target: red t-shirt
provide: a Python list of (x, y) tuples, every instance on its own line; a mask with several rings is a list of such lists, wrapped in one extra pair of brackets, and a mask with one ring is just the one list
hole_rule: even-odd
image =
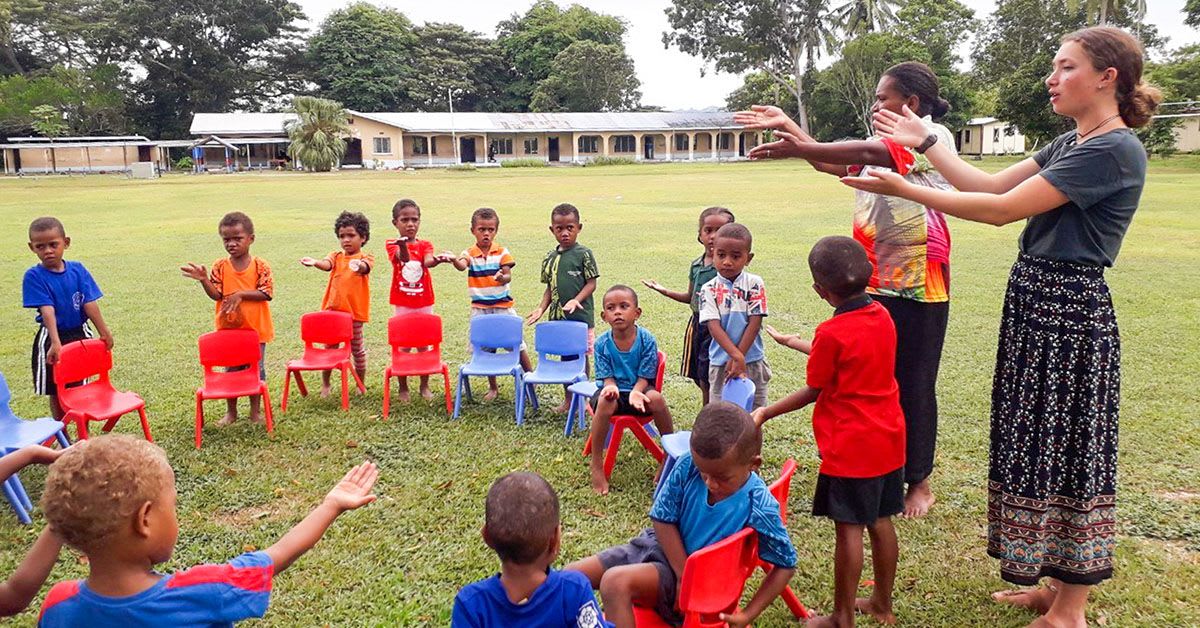
[(398, 240), (389, 238), (385, 243), (386, 252), (393, 269), (390, 292), (390, 303), (393, 305), (416, 308), (434, 305), (434, 294), (430, 274), (423, 261), (427, 255), (434, 251), (431, 242), (417, 239), (408, 242), (408, 262), (402, 263), (396, 259), (396, 253), (399, 249)]
[(807, 367), (807, 385), (820, 390), (813, 413), (813, 430), (822, 459), (820, 473), (830, 476), (850, 478), (869, 478), (887, 474), (903, 466), (905, 462), (905, 423), (899, 400), (899, 390), (894, 376), (896, 345), (895, 327), (887, 310), (880, 303), (873, 302), (836, 315), (817, 327)]

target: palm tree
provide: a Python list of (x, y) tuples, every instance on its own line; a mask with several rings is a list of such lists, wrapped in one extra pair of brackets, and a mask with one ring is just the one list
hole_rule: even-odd
[(290, 112), (297, 117), (284, 123), (291, 143), (288, 148), (288, 155), (311, 171), (328, 172), (339, 164), (347, 149), (346, 138), (351, 131), (342, 102), (308, 96), (299, 96), (294, 99)]
[(1078, 10), (1082, 3), (1089, 23), (1104, 25), (1110, 24), (1112, 19), (1119, 11), (1124, 6), (1129, 13), (1129, 17), (1139, 24), (1145, 16), (1147, 9), (1147, 0), (1067, 0), (1067, 6), (1069, 11), (1073, 12)]
[(799, 122), (802, 129), (809, 131), (807, 108), (804, 98), (803, 75), (815, 68), (815, 63), (822, 53), (831, 54), (837, 49), (836, 23), (831, 14), (826, 9), (828, 0), (799, 0), (791, 21), (797, 33), (795, 44), (805, 59), (805, 67), (803, 73), (798, 66), (800, 57), (796, 57), (797, 66), (794, 70), (795, 94), (797, 99)]
[(881, 31), (896, 21), (895, 8), (902, 4), (902, 0), (848, 0), (831, 12), (848, 36), (853, 37), (876, 31)]

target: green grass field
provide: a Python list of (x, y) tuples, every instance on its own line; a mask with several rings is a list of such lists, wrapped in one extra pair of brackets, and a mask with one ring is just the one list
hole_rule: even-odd
[[(0, 367), (14, 390), (14, 409), (25, 418), (45, 415), (45, 401), (30, 394), (29, 357), (33, 314), (19, 307), (21, 276), (37, 259), (25, 248), (27, 223), (36, 215), (58, 215), (74, 240), (67, 258), (85, 261), (106, 294), (100, 305), (116, 337), (114, 382), (146, 398), (155, 438), (167, 451), (177, 472), (181, 536), (167, 571), (267, 546), (304, 515), (351, 464), (370, 458), (382, 467), (377, 503), (342, 517), (314, 550), (276, 580), (271, 608), (261, 626), (447, 625), (453, 596), (461, 585), (496, 572), (498, 563), (479, 537), (485, 491), (496, 477), (514, 470), (536, 470), (554, 485), (562, 499), (564, 539), (560, 564), (625, 541), (646, 524), (654, 469), (649, 456), (627, 440), (606, 498), (591, 495), (580, 437), (563, 438), (563, 419), (548, 412), (558, 393), (542, 390), (543, 410), (519, 429), (513, 422), (511, 386), (492, 404), (467, 406), (460, 421), (449, 422), (439, 401), (395, 407), (389, 422), (380, 420), (388, 306), (385, 276), (374, 278), (374, 318), (367, 328), (370, 356), (368, 392), (343, 413), (335, 399), (294, 398), (270, 440), (256, 424), (208, 430), (203, 450), (192, 448), (193, 393), (200, 377), (195, 337), (211, 329), (212, 302), (177, 270), (186, 261), (208, 264), (224, 254), (215, 227), (223, 212), (243, 209), (257, 221), (255, 253), (273, 263), (277, 292), (272, 307), (278, 337), (268, 350), (269, 379), (277, 404), (285, 360), (299, 355), (298, 317), (318, 307), (327, 275), (296, 263), (304, 255), (322, 256), (336, 247), (331, 223), (341, 209), (364, 210), (375, 223), (370, 249), (382, 258), (394, 200), (412, 196), (425, 208), (421, 235), (440, 249), (459, 251), (471, 244), (469, 213), (480, 205), (494, 206), (503, 218), (499, 238), (519, 260), (513, 279), (518, 310), (527, 313), (541, 293), (536, 269), (553, 242), (546, 228), (550, 207), (565, 200), (580, 206), (585, 226), (580, 240), (598, 254), (602, 287), (652, 278), (683, 290), (689, 261), (701, 251), (695, 240), (697, 211), (713, 203), (731, 207), (756, 236), (752, 271), (763, 276), (771, 294), (771, 321), (777, 328), (808, 333), (831, 312), (812, 291), (805, 261), (810, 246), (822, 235), (850, 233), (851, 190), (795, 162), (500, 170), (181, 176), (146, 182), (99, 176), (0, 180), (0, 280), (8, 306), (0, 309)], [(1096, 590), (1089, 620), (1099, 626), (1200, 626), (1200, 432), (1195, 429), (1200, 299), (1182, 283), (1200, 264), (1196, 199), (1200, 197), (1200, 157), (1153, 160), (1144, 197), (1116, 267), (1108, 274), (1125, 336), (1118, 576)], [(988, 593), (1004, 586), (983, 547), (989, 397), (1000, 304), (1020, 225), (1000, 229), (953, 220), (953, 304), (940, 381), (941, 431), (934, 485), (940, 502), (926, 520), (898, 522), (901, 546), (895, 610), (904, 626), (1021, 626), (1032, 617), (989, 601)], [(802, 561), (791, 585), (809, 606), (831, 609), (833, 525), (807, 515), (817, 467), (808, 410), (771, 422), (766, 436), (763, 474), (770, 481), (788, 456), (802, 465), (793, 484), (789, 527)], [(689, 428), (700, 405), (697, 389), (676, 374), (687, 307), (642, 289), (643, 325), (656, 334), (670, 361), (666, 393), (679, 426)], [(446, 267), (433, 270), (439, 311), (446, 323), (445, 355), (452, 368), (466, 356), (466, 278)], [(0, 516), (0, 573), (11, 573), (44, 524), (20, 527), (6, 508)], [(802, 385), (804, 357), (769, 342), (773, 400)], [(76, 552), (64, 550), (50, 580), (85, 577), (87, 567)], [(761, 617), (761, 626), (786, 625), (791, 619), (778, 601)], [(39, 499), (45, 471), (31, 468), (22, 476), (34, 499)], [(135, 416), (119, 423), (117, 432), (140, 434)], [(37, 612), (29, 610), (14, 623), (32, 626)], [(220, 417), (221, 404), (208, 405), (210, 421)]]

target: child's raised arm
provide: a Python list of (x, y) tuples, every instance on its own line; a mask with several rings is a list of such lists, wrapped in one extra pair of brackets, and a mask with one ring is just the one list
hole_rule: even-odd
[(10, 616), (22, 612), (37, 594), (49, 575), (55, 564), (61, 548), (61, 541), (47, 527), (41, 533), (30, 551), (14, 573), (4, 582), (0, 584), (0, 616)]
[(223, 296), (212, 282), (208, 271), (204, 265), (198, 265), (189, 262), (180, 268), (184, 277), (190, 278), (198, 281), (205, 292), (213, 301), (220, 301)]
[(327, 494), (322, 503), (274, 544), (264, 551), (272, 560), (276, 575), (288, 568), (294, 561), (313, 547), (337, 517), (346, 511), (355, 509), (375, 501), (376, 497), (371, 491), (378, 477), (378, 469), (374, 463), (366, 462), (351, 469), (333, 489)]
[(457, 256), (453, 255), (450, 251), (444, 251), (442, 257), (448, 260), (456, 270), (461, 271), (467, 270), (469, 266), (469, 258), (465, 254)]
[(0, 481), (4, 481), (23, 468), (31, 464), (42, 464), (47, 465), (53, 463), (65, 450), (55, 450), (39, 445), (30, 445), (8, 454), (0, 457)]
[(643, 279), (642, 282), (645, 286), (671, 299), (681, 303), (690, 303), (694, 286), (690, 284), (687, 292), (680, 292), (667, 289), (656, 281)]
[(765, 329), (770, 336), (778, 343), (806, 354), (810, 354), (812, 349), (812, 341), (801, 338), (795, 334), (781, 334), (770, 325), (764, 325)]
[(304, 257), (299, 260), (301, 265), (308, 267), (313, 267), (326, 272), (332, 271), (333, 264), (327, 259), (318, 259), (310, 257)]

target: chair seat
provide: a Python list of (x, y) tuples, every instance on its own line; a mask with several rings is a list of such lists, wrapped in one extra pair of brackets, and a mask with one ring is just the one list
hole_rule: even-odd
[(571, 384), (585, 379), (586, 375), (581, 361), (566, 363), (551, 360), (539, 361), (536, 368), (525, 376), (526, 383), (535, 385), (540, 384)]
[(589, 399), (598, 389), (594, 381), (582, 381), (571, 385), (567, 388), (569, 392), (575, 395), (587, 396)]
[(204, 398), (211, 399), (229, 398), (256, 395), (261, 394), (263, 385), (256, 369), (247, 369), (240, 371), (220, 373), (220, 378), (215, 380), (207, 378), (203, 386), (196, 391)]
[(131, 412), (145, 406), (144, 401), (138, 394), (131, 392), (121, 392), (109, 387), (98, 384), (94, 384), (77, 388), (67, 389), (60, 397), (60, 402), (65, 410), (72, 411), (87, 415), (95, 420), (105, 420)]
[(484, 353), (475, 355), (471, 361), (461, 366), (459, 375), (476, 376), (510, 376), (520, 369), (519, 358), (514, 354), (490, 354)]
[(690, 452), (690, 431), (679, 431), (661, 437), (660, 441), (665, 452), (669, 457), (678, 458)]
[(42, 443), (56, 435), (63, 427), (63, 423), (48, 417), (34, 420), (0, 420), (0, 449), (17, 449), (30, 445)]
[(633, 609), (634, 613), (635, 625), (639, 628), (670, 628), (671, 624), (668, 623), (651, 608), (634, 605)]
[(444, 369), (448, 370), (448, 365), (440, 359), (440, 352), (427, 351), (423, 352), (403, 354), (393, 357), (392, 362), (387, 371), (389, 376), (415, 376), (441, 373)]
[(343, 362), (349, 359), (348, 351), (344, 348), (334, 349), (327, 349), (307, 348), (301, 358), (287, 361), (287, 370), (334, 370)]

